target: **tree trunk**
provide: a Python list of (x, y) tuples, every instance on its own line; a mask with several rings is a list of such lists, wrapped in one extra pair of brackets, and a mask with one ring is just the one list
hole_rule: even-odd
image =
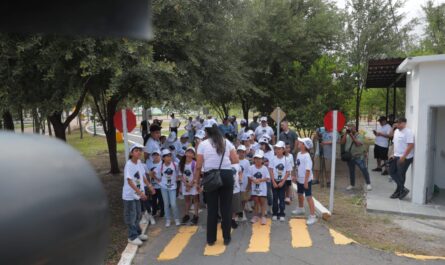
[(81, 117), (81, 112), (79, 112), (78, 116), (78, 120), (80, 132), (80, 139), (83, 139), (83, 131)]
[(23, 113), (23, 109), (24, 108), (20, 107), (19, 114), (20, 123), (21, 127), (21, 132), (24, 133), (24, 120)]
[(52, 134), (51, 123), (49, 119), (50, 118), (47, 118), (48, 130), (49, 136), (50, 136), (54, 135)]
[(34, 133), (39, 134), (40, 134), (40, 123), (37, 109), (35, 108), (32, 110), (33, 122)]
[(114, 99), (110, 99), (107, 103), (107, 119), (106, 121), (107, 125), (107, 129), (105, 133), (109, 152), (110, 166), (110, 173), (115, 174), (116, 174), (120, 172), (117, 155), (116, 134), (116, 129), (114, 123), (114, 119), (113, 119), (116, 112), (118, 101), (117, 99), (113, 100)]
[(3, 125), (5, 130), (13, 131), (13, 132), (15, 131), (13, 118), (11, 112), (8, 110), (7, 110), (3, 112)]
[(243, 118), (246, 120), (247, 124), (249, 124), (248, 120), (249, 106), (249, 105), (246, 100), (241, 100), (242, 110), (243, 114)]
[(55, 111), (57, 112), (53, 112), (53, 114), (48, 117), (49, 120), (53, 126), (54, 130), (54, 133), (56, 137), (64, 141), (66, 141), (66, 133), (65, 135), (66, 128), (62, 122), (61, 120), (62, 118), (62, 114), (63, 113)]
[[(71, 132), (71, 127), (69, 122), (68, 127), (68, 133), (70, 136)], [(69, 116), (69, 112), (67, 109), (66, 111), (66, 118), (67, 120)]]

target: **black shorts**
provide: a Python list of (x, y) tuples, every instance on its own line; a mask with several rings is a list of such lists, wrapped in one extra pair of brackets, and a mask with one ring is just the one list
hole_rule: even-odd
[(388, 150), (389, 148), (382, 147), (378, 145), (375, 145), (374, 152), (374, 157), (375, 159), (388, 160)]
[(304, 193), (306, 197), (312, 196), (312, 180), (308, 182), (308, 189), (305, 189), (304, 187), (304, 183), (301, 183), (297, 182), (298, 191), (297, 192), (298, 194), (302, 194)]
[(289, 179), (285, 181), (285, 185), (287, 186), (291, 186), (292, 184), (292, 180), (289, 180)]

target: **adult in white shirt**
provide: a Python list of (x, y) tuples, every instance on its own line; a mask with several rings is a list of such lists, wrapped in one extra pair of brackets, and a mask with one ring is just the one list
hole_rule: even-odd
[[(195, 182), (199, 183), (198, 181), (201, 176), (201, 171), (204, 172), (204, 179), (209, 176), (211, 171), (220, 169), (220, 174), (223, 185), (215, 190), (205, 191), (206, 199), (208, 207), (207, 216), (207, 243), (211, 246), (216, 242), (217, 228), (217, 216), (220, 211), (222, 219), (221, 224), (223, 234), (224, 244), (228, 245), (231, 240), (232, 201), (234, 182), (232, 171), (232, 164), (238, 164), (239, 160), (235, 148), (231, 142), (223, 138), (218, 128), (217, 123), (213, 120), (206, 120), (204, 127), (208, 138), (200, 143), (197, 149), (197, 156), (195, 174)], [(204, 185), (204, 190), (207, 188)]]
[(268, 118), (264, 116), (260, 118), (260, 120), (261, 124), (255, 130), (255, 135), (256, 139), (261, 139), (263, 135), (268, 135), (272, 141), (272, 144), (276, 143), (275, 142), (275, 136), (273, 130), (269, 125), (268, 127), (267, 119)]
[(413, 160), (414, 154), (414, 135), (411, 129), (406, 127), (407, 118), (399, 118), (394, 124), (394, 130), (392, 136), (393, 136), (394, 152), (393, 156), (390, 158), (391, 162), (389, 171), (392, 178), (397, 185), (397, 189), (391, 196), (391, 198), (396, 199), (396, 198), (403, 199), (410, 192), (406, 187), (405, 189), (406, 172)]
[(153, 151), (162, 149), (161, 148), (160, 138), (161, 136), (161, 127), (157, 124), (155, 123), (151, 125), (149, 129), (150, 131), (149, 137), (145, 145), (144, 152), (144, 158), (145, 160), (149, 159), (152, 160), (150, 156), (151, 155)]
[[(388, 159), (389, 138), (392, 130), (391, 126), (387, 122), (386, 117), (382, 116), (378, 119), (379, 123), (376, 130), (373, 130), (374, 135), (376, 136), (375, 141), (374, 154), (374, 158), (377, 159), (377, 168), (371, 170), (377, 172), (382, 172), (382, 160), (385, 166)], [(382, 175), (388, 175), (388, 169), (386, 165), (385, 169), (382, 173)]]
[(178, 131), (178, 127), (179, 128), (181, 123), (179, 119), (175, 118), (175, 116), (173, 112), (170, 117), (171, 117), (171, 119), (169, 123), (169, 126), (170, 132), (175, 132), (177, 135)]

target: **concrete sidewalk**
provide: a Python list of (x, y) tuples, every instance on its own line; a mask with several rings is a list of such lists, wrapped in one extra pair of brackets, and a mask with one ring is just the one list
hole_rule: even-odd
[[(367, 211), (373, 212), (390, 213), (412, 216), (420, 216), (432, 218), (445, 218), (445, 204), (440, 205), (434, 204), (429, 204), (423, 205), (412, 203), (410, 193), (404, 200), (394, 199), (390, 199), (389, 196), (393, 193), (396, 188), (396, 184), (393, 182), (389, 182), (388, 176), (382, 176), (380, 172), (376, 172), (370, 171), (374, 168), (376, 168), (376, 160), (370, 155), (369, 157), (368, 166), (373, 190), (366, 193), (366, 197), (367, 203), (366, 202)], [(370, 146), (369, 151), (369, 155), (373, 153), (374, 146)]]

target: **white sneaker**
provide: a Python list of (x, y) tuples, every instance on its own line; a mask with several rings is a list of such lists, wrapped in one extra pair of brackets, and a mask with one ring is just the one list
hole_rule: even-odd
[(165, 227), (170, 227), (171, 222), (168, 218), (165, 222)]
[(180, 226), (181, 224), (181, 223), (180, 219), (175, 219), (175, 222), (176, 226)]
[(291, 201), (289, 197), (287, 197), (285, 198), (285, 202), (286, 202), (290, 203)]
[(281, 222), (284, 222), (286, 220), (284, 216), (282, 216), (279, 218)]
[(254, 211), (253, 210), (250, 202), (247, 202), (245, 206), (245, 211), (250, 212)]
[(391, 176), (388, 176), (388, 180), (389, 182), (393, 182), (393, 180)]
[(371, 191), (372, 189), (372, 187), (369, 183), (366, 187), (367, 191)]
[(347, 191), (354, 189), (355, 187), (351, 185), (350, 184), (347, 188), (346, 186), (346, 190), (349, 190)]
[(307, 225), (311, 225), (317, 222), (317, 217), (314, 215), (310, 215), (307, 220), (306, 223)]
[(194, 210), (194, 204), (192, 204), (190, 208), (190, 210)]
[(151, 225), (155, 225), (156, 223), (156, 222), (153, 216), (150, 214), (149, 217), (149, 222)]
[(243, 222), (247, 221), (247, 219), (245, 211), (243, 211), (241, 221)]
[(140, 224), (148, 224), (148, 221), (145, 215), (143, 215), (140, 221)]
[(179, 194), (178, 199), (183, 200), (184, 200), (184, 195), (183, 194)]
[(128, 239), (128, 243), (138, 246), (140, 246), (144, 243), (138, 238), (136, 238), (133, 240)]
[(272, 219), (273, 221), (277, 221), (277, 216), (273, 216)]
[(148, 240), (148, 236), (144, 234), (139, 235), (138, 237), (141, 241), (145, 241)]
[(296, 209), (292, 211), (292, 214), (295, 215), (303, 215), (305, 212), (304, 208), (297, 207)]

